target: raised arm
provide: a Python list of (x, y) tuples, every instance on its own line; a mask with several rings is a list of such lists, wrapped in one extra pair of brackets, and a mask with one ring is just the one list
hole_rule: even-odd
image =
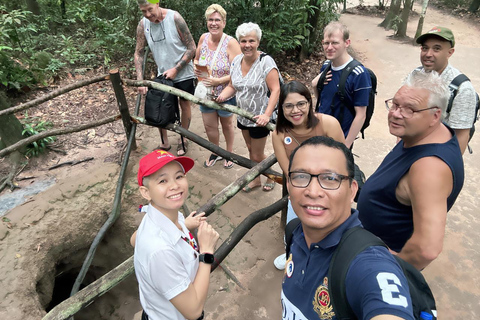
[[(181, 293), (170, 300), (177, 310), (187, 319), (196, 319), (200, 317), (203, 310), (207, 295), (209, 284), (211, 265), (206, 263), (200, 262), (195, 279), (186, 290)], [(212, 226), (205, 222), (201, 222), (198, 232), (198, 236), (200, 251), (200, 253), (209, 253), (213, 254), (215, 249), (215, 245), (220, 235), (212, 228)]]
[(453, 184), (453, 179), (451, 171), (447, 164), (437, 157), (427, 157), (416, 161), (411, 167), (408, 174), (402, 178), (396, 190), (397, 198), (401, 203), (412, 206), (414, 231), (411, 237), (398, 254), (401, 258), (407, 261), (420, 270), (424, 268), (442, 252), (447, 213), (447, 199), (452, 190)]
[[(141, 19), (137, 26), (136, 35), (136, 46), (134, 56), (134, 63), (136, 71), (137, 80), (144, 80), (143, 75), (144, 51), (146, 44), (146, 40), (144, 30), (143, 19)], [(140, 94), (147, 94), (147, 87), (138, 87), (137, 90)]]
[(270, 91), (270, 95), (267, 107), (264, 114), (258, 115), (253, 118), (257, 120), (256, 121), (257, 125), (262, 126), (266, 126), (269, 122), (276, 105), (277, 105), (280, 93), (280, 89), (279, 74), (277, 69), (272, 68), (268, 74), (265, 80), (267, 84), (267, 86)]

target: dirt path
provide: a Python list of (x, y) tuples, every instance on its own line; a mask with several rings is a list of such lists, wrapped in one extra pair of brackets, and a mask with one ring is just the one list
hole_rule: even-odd
[[(436, 298), (440, 319), (477, 319), (480, 314), (480, 277), (476, 267), (480, 262), (480, 244), (478, 211), (480, 194), (478, 186), (480, 182), (479, 170), (480, 172), (480, 135), (476, 134), (471, 143), (475, 153), (464, 156), (466, 178), (463, 189), (455, 205), (448, 215), (446, 233), (443, 252), (424, 272)], [(359, 53), (365, 64), (376, 72), (379, 81), (374, 123), (368, 131), (367, 139), (356, 144), (354, 150), (360, 157), (357, 161), (367, 174), (371, 174), (394, 144), (395, 139), (389, 135), (386, 120), (387, 113), (383, 105), (384, 100), (392, 97), (400, 85), (402, 79), (414, 68), (419, 65), (419, 48), (387, 38), (393, 31), (386, 31), (376, 26), (383, 20), (376, 18), (354, 15), (343, 15), (341, 19), (350, 29), (353, 49)], [(456, 18), (448, 16), (429, 8), (424, 26), (424, 31), (436, 25), (442, 25), (452, 29), (456, 39), (456, 50), (450, 61), (454, 66), (467, 74), (478, 92), (480, 85), (480, 29)], [(413, 35), (418, 21), (413, 19), (409, 24), (408, 34)]]
[[(17, 207), (6, 214), (11, 224), (0, 223), (0, 270), (5, 270), (0, 275), (0, 319), (40, 319), (52, 293), (54, 278), (76, 272), (94, 236), (110, 211), (118, 172), (117, 164), (96, 162), (59, 170), (56, 186), (31, 198), (28, 203)], [(465, 155), (466, 180), (463, 191), (449, 214), (443, 254), (424, 271), (436, 296), (441, 319), (476, 319), (480, 311), (480, 278), (475, 267), (480, 261), (480, 249), (479, 220), (475, 214), (480, 204), (480, 194), (476, 187), (480, 182), (479, 169), (480, 133), (473, 140), (474, 155)], [(208, 320), (237, 319), (281, 319), (280, 290), (283, 273), (273, 267), (272, 260), (283, 251), (282, 236), (278, 214), (253, 228), (226, 259), (224, 263), (247, 289), (243, 291), (220, 270), (214, 272), (206, 308)], [(383, 100), (392, 97), (405, 75), (419, 64), (419, 48), (386, 38), (392, 33), (377, 27), (380, 19), (355, 15), (344, 15), (341, 19), (351, 30), (352, 45), (361, 60), (376, 72), (379, 81), (376, 111), (365, 140), (359, 140), (354, 148), (358, 162), (367, 175), (371, 174), (394, 144), (395, 140), (388, 132)], [(129, 237), (142, 218), (137, 212), (138, 205), (143, 203), (138, 194), (135, 179), (138, 159), (158, 145), (157, 129), (142, 127), (138, 129), (139, 147), (132, 157), (123, 197), (122, 216), (97, 252), (92, 271), (87, 277), (91, 281), (103, 274), (131, 255), (134, 251), (128, 244)], [(219, 163), (213, 168), (203, 168), (202, 163), (209, 155), (197, 145), (190, 144), (189, 156), (195, 159), (196, 165), (189, 175), (190, 195), (187, 204), (191, 211), (197, 208), (246, 171), (242, 168), (224, 169)], [(429, 9), (424, 28), (447, 22), (457, 37), (457, 50), (451, 61), (458, 68), (466, 72), (480, 91), (480, 31), (458, 19), (450, 17)], [(131, 276), (125, 283), (111, 291), (78, 315), (75, 319), (132, 319), (140, 309), (135, 279)], [(267, 193), (257, 190), (250, 194), (239, 194), (208, 218), (219, 231), (223, 241), (248, 214), (280, 198), (281, 191), (278, 186), (273, 192)], [(199, 109), (194, 107), (191, 130), (205, 137)], [(237, 130), (234, 151), (247, 157), (247, 150)], [(105, 149), (84, 149), (85, 154), (98, 154)], [(417, 21), (411, 21), (409, 34), (413, 34)], [(270, 154), (273, 150), (269, 139), (266, 152)], [(172, 142), (177, 140), (172, 133)]]

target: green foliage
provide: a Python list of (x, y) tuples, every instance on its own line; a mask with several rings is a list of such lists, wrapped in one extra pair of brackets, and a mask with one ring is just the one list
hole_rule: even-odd
[[(24, 129), (22, 133), (25, 137), (33, 136), (47, 130), (54, 126), (50, 121), (41, 120), (37, 117), (28, 117), (27, 113), (22, 122)], [(43, 138), (28, 145), (26, 152), (26, 156), (31, 157), (37, 156), (45, 151), (47, 145), (55, 141), (57, 137), (53, 136), (54, 137), (49, 137)]]
[(471, 3), (473, 1), (471, 0), (439, 0), (440, 3), (449, 8), (454, 8), (452, 9), (458, 8), (462, 8), (467, 9)]

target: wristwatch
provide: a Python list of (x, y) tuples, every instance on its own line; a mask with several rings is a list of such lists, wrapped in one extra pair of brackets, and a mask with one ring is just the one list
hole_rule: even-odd
[(214, 255), (210, 253), (204, 253), (199, 255), (199, 262), (202, 262), (208, 264), (213, 264), (214, 262)]

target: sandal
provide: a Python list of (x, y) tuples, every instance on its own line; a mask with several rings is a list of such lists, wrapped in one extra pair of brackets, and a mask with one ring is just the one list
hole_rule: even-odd
[(270, 182), (272, 183), (265, 183), (263, 186), (263, 191), (265, 192), (269, 192), (273, 190), (275, 186), (275, 182)]
[(247, 185), (248, 186), (245, 186), (242, 190), (243, 192), (248, 193), (249, 193), (255, 189), (261, 186), (262, 185), (256, 185), (252, 187), (251, 187)]
[(229, 169), (233, 168), (234, 163), (232, 161), (225, 159), (224, 163), (224, 167), (225, 169)]
[(216, 163), (218, 161), (224, 159), (220, 156), (216, 155), (212, 153), (209, 158), (209, 159), (204, 162), (204, 167), (213, 167)]
[(181, 141), (178, 143), (177, 148), (177, 156), (184, 156), (188, 151), (188, 142), (186, 139), (184, 142), (184, 148), (182, 145)]
[(163, 147), (159, 146), (156, 148), (154, 149), (156, 150), (160, 150), (169, 151), (172, 147), (171, 145), (167, 147)]

